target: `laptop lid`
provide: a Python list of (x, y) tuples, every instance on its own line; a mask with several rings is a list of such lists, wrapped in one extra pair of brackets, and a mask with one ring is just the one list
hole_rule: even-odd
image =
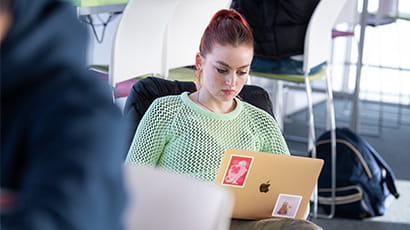
[(231, 190), (235, 199), (234, 203), (233, 218), (244, 219), (259, 219), (276, 217), (279, 218), (293, 218), (300, 219), (304, 217), (307, 208), (316, 183), (324, 163), (323, 159), (317, 159), (305, 157), (281, 155), (269, 153), (234, 149), (227, 149), (223, 158), (215, 181)]
[(225, 230), (229, 228), (233, 203), (231, 195), (227, 189), (213, 183), (202, 182), (188, 176), (176, 174), (157, 168), (143, 166), (131, 165), (126, 164), (124, 167), (124, 179), (128, 195), (127, 206), (124, 215), (124, 229), (129, 230), (155, 230), (159, 229), (176, 230), (186, 229), (205, 230)]

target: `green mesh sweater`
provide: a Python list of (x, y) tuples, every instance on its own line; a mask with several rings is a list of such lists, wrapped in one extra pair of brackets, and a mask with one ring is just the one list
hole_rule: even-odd
[(183, 174), (187, 174), (199, 179), (212, 182), (216, 176), (224, 151), (229, 148), (243, 149), (289, 155), (289, 151), (280, 130), (272, 116), (264, 111), (236, 98), (237, 105), (234, 111), (227, 114), (214, 113), (203, 109), (190, 100), (186, 91), (180, 95), (174, 96), (168, 96), (156, 99), (151, 105), (145, 114), (138, 127), (127, 156), (126, 163), (159, 166)]

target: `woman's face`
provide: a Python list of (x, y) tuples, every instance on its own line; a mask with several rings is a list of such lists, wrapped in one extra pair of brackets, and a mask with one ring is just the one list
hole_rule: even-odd
[(216, 44), (210, 53), (203, 57), (199, 55), (197, 57), (197, 67), (200, 67), (201, 75), (201, 90), (205, 90), (213, 100), (230, 101), (236, 96), (237, 96), (247, 81), (251, 63), (253, 56), (253, 46), (243, 45), (236, 47), (229, 45), (224, 46)]

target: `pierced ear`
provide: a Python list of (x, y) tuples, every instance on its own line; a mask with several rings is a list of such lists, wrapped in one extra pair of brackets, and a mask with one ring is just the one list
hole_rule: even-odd
[(199, 52), (196, 55), (195, 61), (196, 73), (196, 87), (198, 91), (200, 89), (202, 84), (201, 83), (201, 73), (202, 71), (201, 67), (202, 61), (202, 57)]

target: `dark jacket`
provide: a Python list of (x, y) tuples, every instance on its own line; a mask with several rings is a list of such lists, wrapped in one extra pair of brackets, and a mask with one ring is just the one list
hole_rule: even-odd
[(125, 199), (122, 176), (122, 166), (124, 147), (122, 136), (124, 128), (120, 112), (112, 102), (108, 88), (94, 76), (87, 72), (85, 66), (85, 56), (87, 40), (85, 28), (81, 27), (76, 17), (75, 8), (67, 1), (45, 0), (13, 0), (13, 25), (1, 46), (1, 170), (1, 222), (1, 229), (37, 229), (41, 230), (56, 229), (111, 229), (121, 229), (121, 215), (124, 207)]
[(305, 33), (311, 16), (319, 1), (320, 0), (233, 0), (231, 8), (235, 9), (243, 15), (253, 30), (255, 41), (255, 56), (277, 60), (286, 58), (290, 56), (303, 54)]

